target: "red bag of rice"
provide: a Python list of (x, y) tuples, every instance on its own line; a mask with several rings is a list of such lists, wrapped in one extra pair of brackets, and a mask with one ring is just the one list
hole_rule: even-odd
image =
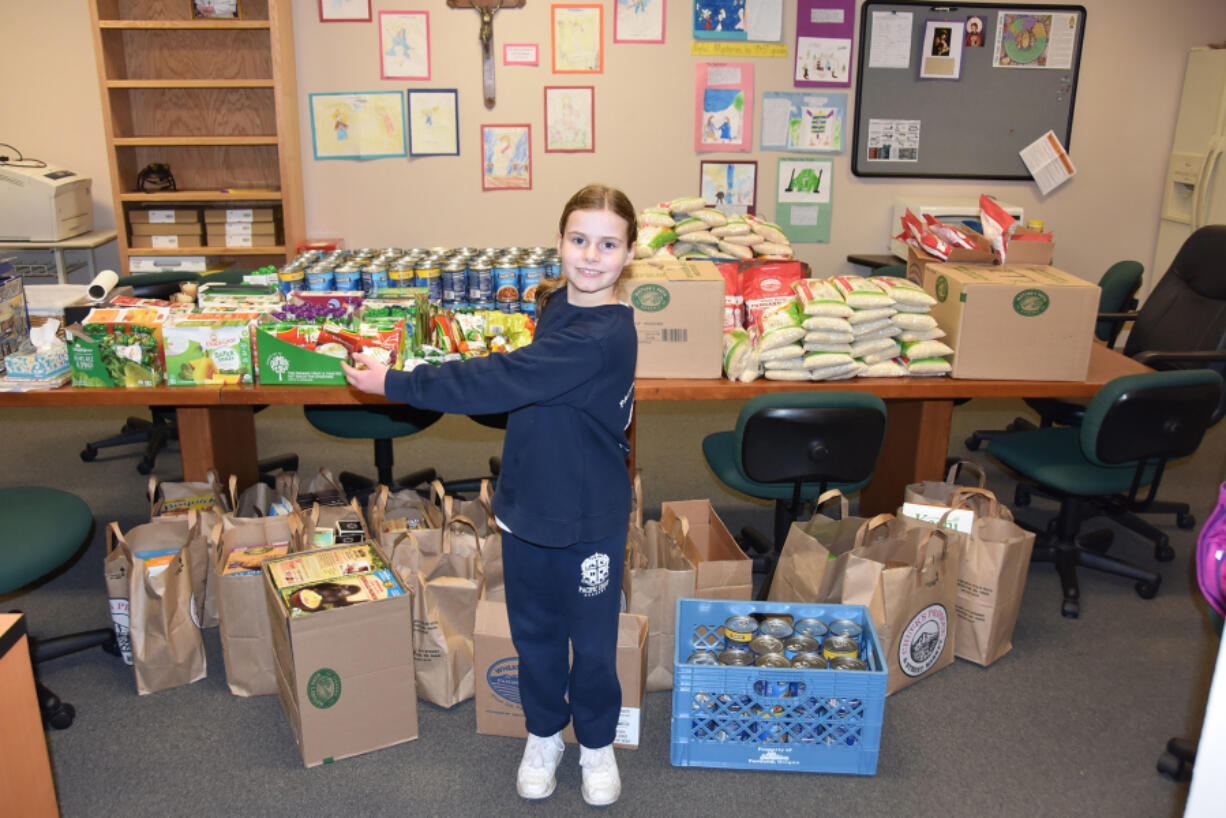
[(745, 315), (738, 264), (734, 262), (726, 262), (715, 265), (725, 279), (725, 291), (723, 328), (725, 331), (746, 327)]
[(764, 310), (796, 299), (793, 284), (804, 279), (804, 270), (800, 261), (781, 261), (743, 267), (740, 272), (740, 290), (744, 303), (745, 316), (747, 325), (755, 321)]

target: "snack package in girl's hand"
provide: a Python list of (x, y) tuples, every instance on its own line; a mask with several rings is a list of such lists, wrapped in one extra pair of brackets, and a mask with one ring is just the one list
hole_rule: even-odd
[(1016, 220), (993, 200), (984, 193), (979, 197), (980, 217), (984, 235), (988, 240), (992, 248), (997, 254), (1002, 264), (1006, 262), (1008, 235)]

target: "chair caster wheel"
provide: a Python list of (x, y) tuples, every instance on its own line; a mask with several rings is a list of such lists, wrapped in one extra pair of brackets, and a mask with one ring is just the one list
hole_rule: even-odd
[(1184, 780), (1188, 777), (1189, 765), (1182, 760), (1175, 757), (1165, 752), (1159, 759), (1156, 765), (1157, 771), (1163, 776), (1173, 781), (1178, 782)]
[(1066, 618), (1079, 618), (1079, 601), (1075, 599), (1066, 599), (1062, 601), (1061, 612), (1062, 616)]
[(1190, 530), (1194, 528), (1196, 523), (1195, 517), (1192, 514), (1178, 513), (1176, 523), (1178, 528), (1184, 530)]
[(69, 703), (57, 701), (54, 707), (44, 713), (44, 720), (47, 725), (55, 729), (60, 730), (66, 729), (71, 726), (75, 717), (75, 708)]
[(80, 453), (80, 459), (85, 462), (91, 462), (95, 460), (98, 453), (98, 449), (92, 445), (87, 445)]
[(978, 451), (982, 441), (977, 435), (972, 435), (965, 440), (964, 444), (967, 449), (971, 451)]
[(1030, 505), (1031, 495), (1030, 489), (1020, 484), (1015, 488), (1014, 503), (1015, 506), (1026, 506)]
[(1168, 539), (1164, 537), (1155, 544), (1154, 556), (1157, 561), (1165, 562), (1169, 562), (1173, 560), (1175, 556), (1175, 551), (1169, 544)]
[(1135, 584), (1135, 589), (1139, 596), (1144, 599), (1151, 599), (1155, 597), (1158, 591), (1159, 583), (1156, 581), (1152, 583), (1141, 581)]

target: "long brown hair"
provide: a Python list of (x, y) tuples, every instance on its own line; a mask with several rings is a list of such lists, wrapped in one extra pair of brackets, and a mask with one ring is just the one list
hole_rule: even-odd
[[(572, 195), (564, 207), (559, 222), (559, 235), (564, 235), (570, 215), (577, 210), (607, 210), (621, 217), (627, 223), (627, 241), (632, 255), (637, 236), (637, 225), (636, 212), (629, 198), (619, 189), (601, 184), (593, 183), (584, 187)], [(537, 286), (535, 299), (538, 317), (552, 294), (566, 284), (565, 275), (543, 280)]]

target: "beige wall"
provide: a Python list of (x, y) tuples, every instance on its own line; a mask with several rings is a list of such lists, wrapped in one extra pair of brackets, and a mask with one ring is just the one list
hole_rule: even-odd
[[(379, 79), (376, 23), (319, 23), (317, 2), (306, 0), (293, 4), (308, 234), (344, 237), (349, 246), (552, 244), (558, 212), (567, 195), (586, 181), (603, 180), (623, 187), (638, 206), (696, 192), (699, 158), (750, 158), (759, 161), (759, 212), (772, 217), (777, 152), (696, 155), (692, 149), (693, 65), (704, 59), (689, 56), (688, 2), (669, 1), (665, 45), (612, 44), (612, 0), (605, 3), (605, 71), (599, 75), (553, 75), (549, 69), (549, 2), (530, 0), (525, 8), (500, 12), (493, 25), (496, 48), (507, 42), (540, 44), (540, 67), (496, 66), (498, 105), (489, 112), (482, 105), (477, 14), (447, 8), (445, 0), (373, 1), (373, 10), (420, 9), (430, 10), (433, 77), (411, 86), (459, 88), (462, 155), (454, 157), (317, 162), (310, 158), (309, 92), (404, 89), (411, 83)], [(1020, 204), (1057, 232), (1057, 265), (1092, 280), (1119, 257), (1152, 261), (1165, 165), (1187, 47), (1226, 39), (1226, 4), (1218, 0), (1176, 0), (1157, 13), (1146, 0), (1085, 0), (1087, 24), (1071, 147), (1079, 175), (1045, 200), (1026, 182), (859, 179), (851, 174), (848, 153), (837, 156), (832, 242), (799, 245), (799, 255), (822, 274), (853, 270), (843, 259), (850, 252), (885, 252), (893, 198), (901, 192), (974, 197), (982, 190)], [(3, 0), (5, 45), (0, 51), (0, 139), (27, 153), (93, 176), (96, 225), (114, 225), (86, 0)], [(478, 159), (480, 123), (531, 123), (534, 183), (532, 191), (481, 192)], [(542, 147), (544, 85), (595, 85), (597, 153), (545, 154)], [(790, 89), (790, 59), (756, 59), (756, 89)], [(794, 19), (785, 21), (785, 42), (794, 38)]]

